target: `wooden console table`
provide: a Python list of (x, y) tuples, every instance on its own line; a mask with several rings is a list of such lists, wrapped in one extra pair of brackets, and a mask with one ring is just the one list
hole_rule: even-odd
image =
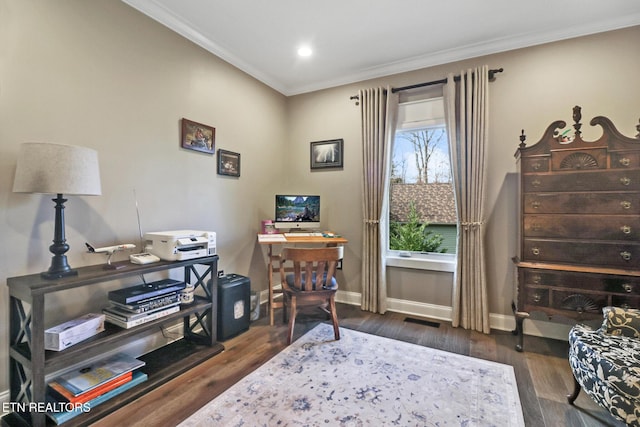
[(285, 245), (301, 244), (312, 245), (334, 246), (347, 244), (348, 240), (342, 237), (306, 236), (302, 235), (298, 236), (294, 236), (295, 233), (287, 233), (287, 235), (283, 234), (277, 236), (283, 236), (284, 240), (275, 241), (269, 240), (261, 240), (259, 234), (259, 243), (268, 247), (268, 264), (269, 292), (268, 307), (270, 318), (270, 325), (274, 325), (274, 308), (283, 308), (282, 291), (280, 287), (276, 288), (277, 281), (274, 281), (274, 270), (273, 263), (280, 261), (280, 252), (274, 254), (274, 245), (281, 248)]
[[(10, 402), (25, 404), (45, 402), (46, 387), (45, 376), (116, 348), (130, 338), (143, 332), (158, 328), (161, 324), (183, 318), (184, 338), (139, 357), (147, 364), (142, 370), (149, 375), (147, 381), (119, 395), (64, 423), (64, 426), (87, 425), (132, 401), (154, 388), (225, 349), (216, 338), (217, 324), (217, 255), (189, 260), (138, 265), (127, 262), (114, 263), (123, 268), (106, 271), (102, 265), (98, 265), (78, 268), (78, 275), (54, 280), (43, 280), (39, 274), (7, 278), (10, 299), (9, 314), (10, 343), (9, 348)], [(172, 269), (184, 269), (184, 282), (194, 284), (197, 294), (193, 304), (181, 307), (181, 311), (126, 330), (107, 323), (104, 331), (91, 338), (59, 352), (44, 350), (45, 326), (45, 295), (154, 272), (166, 271)], [(20, 417), (30, 425), (38, 427), (46, 424), (45, 413), (40, 411), (20, 413), (11, 413), (11, 417)]]

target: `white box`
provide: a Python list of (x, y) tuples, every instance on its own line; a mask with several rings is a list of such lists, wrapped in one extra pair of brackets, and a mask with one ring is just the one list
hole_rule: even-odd
[(104, 331), (104, 327), (105, 315), (100, 313), (89, 313), (85, 315), (45, 330), (45, 350), (61, 351), (90, 337)]

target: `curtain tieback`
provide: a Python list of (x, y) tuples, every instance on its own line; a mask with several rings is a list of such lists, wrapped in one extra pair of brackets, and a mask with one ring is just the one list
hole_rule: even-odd
[(480, 226), (484, 225), (484, 222), (480, 221), (481, 222), (461, 222), (460, 225), (466, 230), (470, 228), (473, 229), (479, 228)]
[(371, 219), (365, 219), (362, 221), (366, 224), (371, 225), (375, 224), (379, 224), (380, 221), (379, 220)]

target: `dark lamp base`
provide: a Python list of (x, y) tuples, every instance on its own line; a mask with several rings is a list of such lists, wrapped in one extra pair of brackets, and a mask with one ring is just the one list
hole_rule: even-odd
[(70, 276), (76, 276), (78, 273), (69, 266), (65, 253), (69, 250), (69, 246), (66, 242), (65, 236), (64, 213), (64, 204), (67, 200), (63, 198), (63, 194), (57, 194), (56, 198), (52, 199), (55, 203), (55, 224), (53, 244), (48, 248), (53, 255), (49, 269), (45, 272), (41, 272), (41, 277), (48, 280), (53, 280)]

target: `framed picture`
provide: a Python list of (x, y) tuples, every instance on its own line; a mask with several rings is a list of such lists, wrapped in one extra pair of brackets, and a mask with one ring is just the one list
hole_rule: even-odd
[(335, 168), (339, 168), (343, 167), (343, 139), (335, 139), (333, 140), (311, 142), (310, 149), (310, 163), (311, 169)]
[(240, 154), (234, 152), (219, 149), (218, 154), (217, 173), (221, 175), (225, 175), (239, 177), (240, 175)]
[(195, 122), (182, 118), (181, 145), (184, 148), (203, 152), (211, 154), (215, 154), (215, 128), (207, 125)]

